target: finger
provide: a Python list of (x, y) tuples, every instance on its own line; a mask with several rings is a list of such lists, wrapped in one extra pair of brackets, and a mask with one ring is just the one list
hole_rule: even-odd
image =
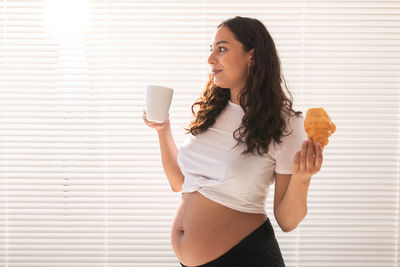
[(308, 142), (306, 141), (308, 140), (304, 141), (302, 145), (301, 154), (300, 158), (301, 158), (300, 166), (300, 170), (306, 170), (306, 160), (307, 152), (307, 148)]
[(318, 141), (316, 145), (317, 149), (316, 154), (315, 166), (318, 171), (320, 170), (322, 165), (323, 159), (322, 147), (320, 143)]
[(147, 120), (148, 122), (145, 112), (142, 116), (143, 119), (147, 122)]
[(144, 109), (143, 112), (142, 116), (145, 121), (150, 123), (150, 121), (148, 121), (146, 112)]
[(314, 155), (313, 142), (311, 136), (308, 140), (307, 153), (307, 161), (306, 166), (308, 171), (312, 172), (314, 169), (315, 168), (314, 164), (314, 160), (313, 153)]
[(151, 121), (148, 120), (146, 116), (143, 117), (143, 118), (147, 125), (151, 127), (155, 125), (155, 122)]

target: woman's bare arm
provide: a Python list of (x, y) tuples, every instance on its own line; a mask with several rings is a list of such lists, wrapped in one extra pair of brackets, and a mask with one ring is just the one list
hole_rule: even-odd
[(172, 191), (177, 192), (182, 191), (182, 185), (184, 181), (184, 177), (177, 163), (177, 158), (178, 150), (174, 141), (170, 125), (169, 114), (164, 122), (160, 123), (149, 121), (147, 120), (145, 111), (143, 109), (143, 119), (146, 124), (150, 127), (156, 129), (159, 139), (160, 149), (164, 171), (169, 181)]
[(170, 127), (167, 127), (163, 130), (157, 131), (159, 139), (160, 148), (163, 166), (164, 170), (166, 174), (172, 189), (174, 192), (178, 192), (182, 190), (182, 185), (184, 181), (184, 177), (177, 163), (177, 158), (178, 150), (174, 141)]

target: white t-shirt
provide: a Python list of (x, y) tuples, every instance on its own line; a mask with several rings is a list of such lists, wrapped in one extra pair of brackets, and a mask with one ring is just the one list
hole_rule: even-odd
[(282, 174), (291, 174), (292, 167), (295, 153), (301, 149), (302, 142), (307, 139), (303, 118), (291, 117), (287, 125), (288, 132), (284, 132), (285, 136), (292, 130), (294, 131), (288, 136), (281, 137), (282, 143), (274, 148), (273, 141), (269, 144), (269, 152), (261, 156), (257, 154), (240, 155), (245, 149), (245, 143), (233, 148), (238, 143), (233, 137), (233, 132), (240, 126), (244, 113), (241, 106), (230, 101), (216, 119), (215, 123), (204, 132), (195, 136), (188, 134), (185, 140), (179, 147), (177, 161), (184, 178), (182, 193), (197, 191), (211, 200), (233, 209), (244, 212), (265, 214), (265, 204), (269, 187), (275, 181), (275, 172)]

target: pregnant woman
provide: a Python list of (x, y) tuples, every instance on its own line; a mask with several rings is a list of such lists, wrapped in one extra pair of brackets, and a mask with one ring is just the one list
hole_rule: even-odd
[[(182, 266), (225, 267), (233, 266), (242, 267), (250, 267), (285, 266), (281, 251), (265, 208), (269, 186), (275, 182), (274, 201), (274, 216), (280, 228), (285, 232), (293, 231), (307, 214), (307, 195), (311, 177), (321, 169), (323, 158), (321, 146), (317, 143), (315, 151), (304, 130), (304, 121), (301, 112), (292, 110), (292, 101), (288, 99), (282, 89), (280, 61), (272, 38), (264, 25), (256, 19), (237, 16), (221, 22), (211, 40), (208, 62), (210, 69), (209, 80), (201, 96), (192, 106), (193, 119), (187, 130), (188, 135), (181, 146), (177, 148), (172, 135), (169, 117), (162, 123), (148, 121), (144, 110), (143, 119), (148, 126), (157, 130), (163, 166), (173, 192), (182, 192), (181, 201), (171, 228), (171, 243), (175, 253)], [(194, 110), (195, 106), (200, 107), (195, 114)]]

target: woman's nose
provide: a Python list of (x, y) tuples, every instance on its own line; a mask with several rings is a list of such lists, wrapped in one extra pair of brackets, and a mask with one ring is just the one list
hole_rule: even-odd
[(212, 51), (208, 58), (208, 61), (207, 61), (210, 65), (215, 63), (214, 53)]

